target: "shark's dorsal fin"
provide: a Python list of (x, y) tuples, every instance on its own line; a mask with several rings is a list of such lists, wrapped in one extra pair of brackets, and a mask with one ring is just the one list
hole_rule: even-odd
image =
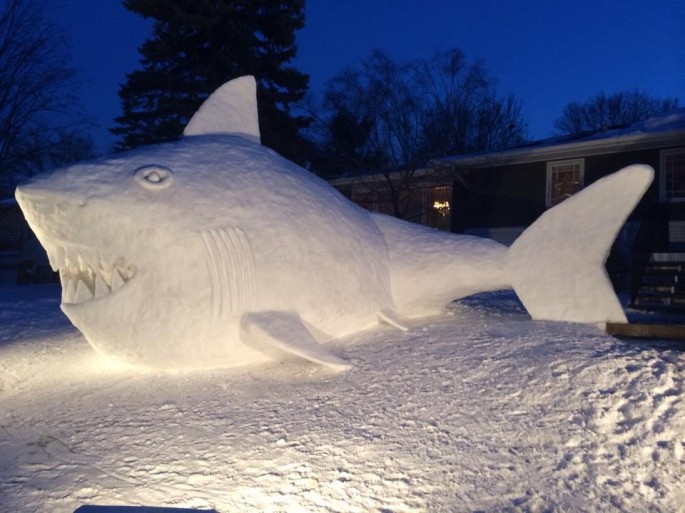
[(191, 119), (184, 130), (183, 136), (215, 134), (227, 134), (238, 135), (255, 142), (260, 143), (260, 138), (256, 92), (256, 82), (254, 76), (244, 76), (225, 83), (208, 97)]

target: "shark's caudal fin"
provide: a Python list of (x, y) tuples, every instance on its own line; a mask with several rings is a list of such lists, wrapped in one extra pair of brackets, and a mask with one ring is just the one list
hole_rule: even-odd
[(653, 180), (654, 170), (646, 165), (633, 165), (598, 181), (546, 212), (516, 240), (509, 250), (507, 265), (512, 285), (530, 315), (535, 319), (581, 322), (626, 322), (626, 317), (613, 289), (604, 266), (613, 243), (620, 229)]
[(244, 76), (230, 81), (224, 84), (208, 97), (188, 123), (184, 131), (184, 136), (215, 134), (227, 134), (238, 135), (254, 142), (260, 143), (260, 138), (255, 78), (251, 76)]

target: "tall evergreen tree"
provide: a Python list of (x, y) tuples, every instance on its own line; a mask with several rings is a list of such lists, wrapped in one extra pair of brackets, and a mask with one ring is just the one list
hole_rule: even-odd
[(291, 159), (298, 160), (300, 144), (299, 129), (307, 125), (309, 119), (291, 114), (291, 105), (302, 98), (308, 86), (308, 77), (288, 64), (296, 55), (295, 32), (304, 26), (304, 0), (124, 0), (124, 6), (130, 11), (154, 21), (152, 35), (140, 48), (142, 69), (130, 73), (119, 91), (124, 114), (116, 119), (116, 127), (110, 131), (120, 137), (117, 150), (179, 138), (190, 118), (210, 93), (228, 80), (250, 74), (257, 78), (260, 125), (263, 143)]

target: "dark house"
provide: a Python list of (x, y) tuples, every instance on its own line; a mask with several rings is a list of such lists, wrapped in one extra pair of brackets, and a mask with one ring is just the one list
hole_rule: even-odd
[(46, 253), (29, 227), (15, 199), (12, 198), (0, 201), (0, 285), (15, 284), (42, 283), (57, 281), (56, 273), (51, 270)]
[[(622, 230), (612, 251), (607, 267), (618, 289), (632, 289), (634, 303), (638, 306), (685, 306), (685, 272), (685, 108), (627, 126), (619, 127), (573, 136), (556, 137), (498, 151), (434, 159), (416, 175), (440, 176), (439, 186), (449, 186), (449, 199), (445, 210), (450, 231), (489, 237), (508, 245), (547, 209), (600, 178), (630, 164), (641, 163), (651, 165), (656, 171), (655, 181)], [(352, 200), (356, 200), (355, 191), (363, 190), (365, 179), (333, 181), (338, 188), (346, 187)], [(434, 209), (429, 199), (423, 203), (424, 211)], [(430, 186), (416, 180), (419, 190)]]
[(377, 170), (361, 173), (350, 173), (328, 181), (343, 194), (362, 207), (372, 211), (390, 215), (441, 230), (451, 230), (451, 211), (453, 172), (450, 166), (435, 165), (428, 167), (406, 167)]

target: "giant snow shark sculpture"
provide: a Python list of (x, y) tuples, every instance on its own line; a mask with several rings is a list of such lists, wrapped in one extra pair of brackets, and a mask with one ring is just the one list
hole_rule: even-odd
[(450, 301), (479, 292), (513, 287), (533, 318), (585, 322), (626, 320), (603, 266), (616, 234), (653, 179), (653, 169), (634, 165), (596, 183), (546, 213), (509, 248), (490, 240), (441, 232), (362, 210), (320, 179), (260, 145), (254, 78), (244, 77), (225, 84), (212, 95), (190, 121), (181, 140), (122, 153), (101, 160), (73, 165), (18, 188), (16, 197), (28, 221), (48, 253), (52, 268), (59, 270), (63, 291), (61, 309), (98, 351), (136, 365), (168, 369), (232, 366), (290, 354), (334, 367), (345, 367), (347, 363), (324, 348), (325, 341), (371, 326), (380, 320), (403, 329), (400, 318), (435, 313)]

